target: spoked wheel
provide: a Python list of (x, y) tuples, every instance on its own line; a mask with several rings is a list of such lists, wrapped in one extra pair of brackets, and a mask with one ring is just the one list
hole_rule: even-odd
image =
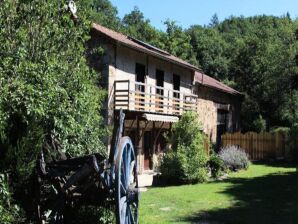
[(131, 141), (129, 137), (122, 137), (120, 141), (118, 154), (115, 165), (115, 170), (116, 174), (115, 178), (115, 190), (116, 212), (116, 218), (118, 224), (138, 224), (138, 213), (139, 197), (138, 186), (137, 167), (137, 163), (135, 154), (133, 146)]

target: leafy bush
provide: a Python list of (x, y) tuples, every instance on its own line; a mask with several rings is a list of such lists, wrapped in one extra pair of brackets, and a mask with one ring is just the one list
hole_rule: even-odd
[(67, 214), (66, 217), (66, 223), (71, 224), (83, 224), (87, 223), (100, 224), (106, 224), (115, 223), (115, 215), (112, 210), (108, 205), (104, 207), (85, 206), (79, 207), (81, 208), (74, 209)]
[(236, 146), (228, 146), (226, 147), (221, 149), (220, 153), (219, 151), (219, 156), (223, 162), (226, 168), (227, 168), (234, 171), (241, 169), (247, 169), (249, 166), (249, 162), (248, 155), (240, 148)]
[(16, 205), (12, 204), (12, 200), (11, 195), (8, 184), (8, 175), (2, 174), (0, 172), (0, 223), (2, 224), (21, 223), (21, 213), (20, 208)]
[[(37, 155), (41, 150), (46, 148), (49, 154), (54, 154), (58, 145), (63, 151), (75, 156), (97, 152), (103, 154), (107, 152), (102, 140), (106, 134), (101, 113), (101, 103), (105, 95), (99, 84), (100, 75), (90, 68), (86, 58), (86, 44), (90, 37), (90, 29), (91, 23), (89, 19), (92, 8), (89, 1), (77, 1), (79, 21), (75, 21), (65, 5), (66, 1), (46, 1), (34, 0), (26, 1), (16, 0), (14, 1), (0, 1), (0, 18), (6, 18), (0, 20), (0, 50), (1, 54), (0, 69), (0, 173), (12, 172), (11, 179), (13, 183), (11, 189), (12, 195), (18, 195), (18, 204), (25, 206), (34, 204), (25, 197), (32, 188), (32, 184), (24, 184), (33, 181), (32, 175)], [(1, 214), (6, 214), (7, 202), (2, 203)], [(10, 217), (6, 216), (7, 222), (10, 222)], [(30, 214), (29, 207), (26, 214)], [(22, 192), (17, 194), (18, 189)]]
[(217, 178), (220, 177), (225, 169), (224, 163), (223, 160), (216, 154), (214, 153), (210, 156), (209, 161), (209, 166), (211, 170), (211, 175), (213, 178)]
[[(47, 145), (51, 147), (53, 141), (58, 141), (62, 149), (72, 155), (80, 155), (94, 152), (105, 153), (105, 148), (102, 139), (105, 133), (100, 110), (105, 93), (99, 86), (99, 74), (90, 68), (86, 59), (86, 43), (89, 39), (91, 21), (88, 20), (91, 9), (86, 1), (78, 2), (80, 22), (76, 24), (62, 2), (58, 1), (49, 1), (45, 3), (38, 0), (26, 1), (5, 1), (0, 3), (0, 18), (7, 18), (7, 22), (0, 20), (0, 52), (2, 52), (0, 67), (0, 145), (5, 154), (1, 159), (5, 159), (8, 154), (18, 155), (18, 160), (15, 164), (7, 161), (12, 170), (16, 170), (27, 176), (32, 172), (32, 166), (26, 166), (33, 163), (37, 154), (43, 146)], [(16, 30), (10, 33), (9, 30)]]
[(286, 135), (288, 135), (288, 134), (290, 130), (290, 128), (288, 127), (276, 126), (270, 129), (270, 133), (282, 133)]
[(170, 151), (166, 153), (161, 162), (160, 170), (162, 174), (162, 177), (168, 181), (168, 183), (193, 183), (202, 182), (207, 179), (207, 162), (208, 158), (204, 149), (204, 141), (205, 135), (202, 133), (198, 119), (197, 114), (192, 112), (188, 112), (183, 114), (179, 122), (173, 125), (171, 132), (167, 137), (171, 147)]
[(255, 131), (258, 132), (262, 132), (266, 130), (266, 120), (264, 119), (263, 118), (260, 114), (253, 122), (253, 126), (255, 127)]

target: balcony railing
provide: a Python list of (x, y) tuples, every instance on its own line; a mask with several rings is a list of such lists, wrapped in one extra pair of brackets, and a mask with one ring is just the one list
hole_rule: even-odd
[(114, 109), (118, 110), (122, 108), (123, 110), (136, 111), (141, 111), (155, 113), (175, 115), (181, 115), (185, 111), (197, 111), (197, 98), (195, 95), (169, 89), (157, 86), (142, 83), (138, 82), (134, 82), (127, 80), (122, 80), (120, 81), (115, 81), (114, 86)]

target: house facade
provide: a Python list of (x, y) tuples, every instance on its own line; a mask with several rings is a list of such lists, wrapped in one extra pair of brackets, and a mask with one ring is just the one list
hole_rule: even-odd
[(113, 31), (97, 24), (93, 24), (90, 43), (91, 49), (95, 49), (99, 46), (104, 49), (104, 54), (99, 58), (90, 60), (90, 65), (100, 72), (102, 76), (102, 85), (107, 88), (108, 96), (104, 106), (107, 125), (113, 125), (114, 116), (115, 112), (121, 109), (125, 111), (125, 135), (130, 136), (138, 154), (138, 162), (139, 172), (146, 170), (153, 169), (156, 164), (158, 155), (164, 152), (166, 145), (163, 133), (171, 128), (172, 124), (178, 121), (180, 116), (186, 111), (195, 111), (200, 118), (204, 131), (215, 144), (221, 139), (217, 136), (226, 131), (235, 131), (239, 129), (239, 115), (241, 94), (235, 90), (202, 73), (200, 69), (160, 49), (135, 39)]

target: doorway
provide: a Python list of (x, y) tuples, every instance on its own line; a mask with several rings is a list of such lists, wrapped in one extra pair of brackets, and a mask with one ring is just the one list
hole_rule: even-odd
[(221, 146), (221, 136), (226, 133), (227, 129), (228, 119), (228, 111), (219, 109), (218, 111), (217, 109), (217, 128), (216, 145), (216, 150), (219, 151)]

